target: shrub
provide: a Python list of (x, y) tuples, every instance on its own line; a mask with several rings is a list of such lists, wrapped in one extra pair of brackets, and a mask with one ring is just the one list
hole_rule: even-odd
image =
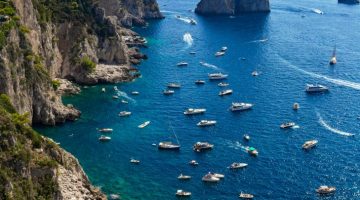
[(19, 28), (20, 32), (24, 34), (29, 33), (30, 33), (30, 30), (25, 26), (21, 25)]
[(81, 61), (81, 67), (88, 72), (93, 72), (95, 70), (96, 66), (96, 64), (88, 57), (86, 56), (82, 58)]
[(4, 94), (0, 94), (0, 107), (6, 110), (7, 112), (12, 113), (16, 113), (16, 111), (14, 107), (12, 105), (8, 96)]
[(58, 80), (52, 80), (52, 86), (54, 90), (57, 90), (58, 89), (60, 85), (60, 81)]

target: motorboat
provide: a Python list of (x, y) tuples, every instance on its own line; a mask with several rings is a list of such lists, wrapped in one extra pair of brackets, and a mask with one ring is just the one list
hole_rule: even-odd
[(258, 76), (260, 74), (256, 71), (253, 71), (251, 75), (254, 76)]
[(188, 54), (194, 55), (197, 53), (194, 51), (193, 51)]
[(160, 142), (158, 145), (158, 149), (165, 150), (179, 150), (181, 146), (179, 144), (175, 144), (171, 142)]
[(191, 176), (180, 174), (178, 177), (179, 180), (190, 180), (191, 178)]
[(210, 172), (208, 173), (215, 177), (221, 179), (222, 179), (226, 176), (224, 174), (214, 173)]
[(218, 122), (214, 120), (201, 120), (201, 121), (197, 123), (197, 126), (203, 127), (208, 126), (212, 126), (216, 124)]
[(137, 91), (134, 91), (130, 93), (133, 95), (137, 95), (141, 94)]
[(231, 169), (238, 169), (247, 167), (249, 165), (246, 163), (239, 163), (235, 162), (233, 163), (228, 167)]
[(113, 132), (113, 129), (109, 128), (103, 128), (98, 131), (100, 132), (109, 133)]
[(302, 146), (303, 149), (307, 150), (312, 148), (316, 146), (318, 142), (318, 140), (309, 140), (311, 141), (306, 141)]
[(188, 63), (186, 62), (181, 62), (177, 63), (177, 66), (181, 67), (184, 66), (188, 66)]
[(229, 84), (224, 82), (222, 82), (217, 85), (220, 87), (224, 87), (229, 86)]
[(323, 15), (325, 13), (319, 9), (315, 8), (316, 9), (312, 9), (313, 12), (317, 14)]
[(221, 96), (229, 95), (233, 93), (233, 90), (231, 89), (225, 89), (227, 90), (220, 91), (218, 95)]
[(230, 110), (234, 112), (235, 111), (243, 111), (251, 109), (253, 106), (253, 104), (248, 103), (244, 103), (240, 102), (242, 103), (232, 103), (232, 106), (231, 104)]
[(175, 91), (173, 90), (164, 90), (163, 93), (165, 95), (171, 95), (175, 93)]
[(150, 124), (150, 121), (147, 121), (142, 124), (137, 127), (139, 128), (144, 128)]
[(243, 140), (250, 141), (251, 138), (250, 137), (248, 134), (244, 134), (243, 138), (245, 139)]
[(329, 62), (330, 65), (335, 65), (337, 63), (336, 54), (336, 47), (335, 45), (332, 56)]
[(221, 179), (216, 177), (210, 173), (206, 174), (206, 175), (202, 177), (202, 181), (207, 182), (219, 182), (220, 180)]
[(205, 81), (203, 80), (197, 80), (196, 79), (195, 84), (202, 85), (200, 84), (205, 84)]
[(114, 99), (118, 99), (120, 97), (116, 95), (115, 95), (111, 97)]
[(102, 135), (99, 137), (99, 141), (106, 142), (106, 141), (110, 141), (111, 139), (111, 137), (106, 136)]
[(326, 92), (328, 91), (328, 87), (318, 84), (307, 84), (305, 92), (306, 91), (308, 93), (317, 93)]
[(128, 101), (124, 100), (121, 100), (121, 103), (126, 104), (128, 104)]
[(217, 73), (212, 73), (214, 74), (210, 74), (208, 75), (210, 80), (220, 80), (225, 79), (229, 76), (227, 74)]
[(335, 187), (323, 185), (324, 186), (320, 186), (317, 190), (316, 188), (316, 192), (323, 195), (328, 194), (334, 193), (336, 190), (336, 188)]
[(176, 195), (176, 196), (187, 197), (191, 196), (191, 192), (189, 192), (182, 190), (177, 190)]
[(225, 52), (219, 51), (220, 52), (216, 52), (215, 55), (217, 57), (219, 57), (225, 55)]
[(223, 52), (227, 51), (228, 48), (224, 46), (225, 47), (222, 47), (220, 51)]
[(258, 156), (258, 151), (253, 147), (249, 147), (245, 149), (247, 150), (247, 152), (252, 156)]
[(293, 110), (298, 110), (300, 107), (299, 103), (294, 103), (293, 106)]
[(184, 115), (191, 115), (202, 114), (206, 112), (206, 109), (200, 108), (196, 109), (192, 108), (190, 108), (184, 111)]
[(170, 83), (166, 86), (169, 88), (179, 88), (182, 86), (180, 84), (176, 83)]
[(280, 125), (281, 130), (282, 129), (286, 129), (294, 127), (296, 124), (293, 122), (287, 122)]
[(192, 25), (196, 25), (197, 23), (194, 19), (190, 19), (190, 24)]
[(242, 191), (239, 195), (239, 198), (246, 199), (253, 199), (254, 197), (254, 195), (246, 193), (242, 193)]
[(199, 165), (199, 163), (195, 160), (191, 160), (189, 163), (190, 165), (195, 166)]
[(130, 159), (130, 163), (137, 164), (141, 163), (140, 162), (139, 160), (134, 159)]
[(127, 111), (121, 111), (119, 114), (120, 117), (130, 116), (131, 114), (131, 112)]
[(206, 150), (211, 150), (214, 146), (214, 145), (207, 142), (198, 142), (193, 145), (193, 150), (197, 152), (200, 152)]
[(104, 93), (107, 91), (105, 90), (107, 89), (103, 88), (100, 90)]

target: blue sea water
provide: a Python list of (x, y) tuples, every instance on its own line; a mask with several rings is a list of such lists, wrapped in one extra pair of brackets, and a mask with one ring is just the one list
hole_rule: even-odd
[[(201, 17), (188, 10), (195, 8), (197, 0), (158, 0), (166, 19), (150, 22), (148, 27), (134, 29), (148, 39), (149, 48), (141, 50), (150, 57), (139, 66), (142, 77), (130, 83), (117, 84), (123, 98), (128, 100), (130, 104), (123, 104), (118, 100), (112, 99), (114, 85), (102, 85), (85, 89), (78, 96), (64, 97), (64, 102), (73, 104), (83, 112), (78, 121), (54, 127), (37, 127), (38, 131), (60, 143), (62, 147), (77, 157), (94, 185), (99, 186), (107, 194), (121, 194), (123, 199), (176, 199), (175, 193), (178, 188), (193, 192), (191, 199), (237, 199), (241, 191), (254, 194), (257, 199), (360, 199), (360, 119), (360, 69), (360, 7), (338, 4), (336, 0), (271, 1), (272, 10), (271, 14), (249, 14), (232, 17)], [(228, 82), (234, 91), (231, 96), (221, 97), (217, 95), (220, 90), (216, 82), (207, 82), (202, 86), (194, 85), (196, 79), (207, 79), (207, 73), (220, 72), (229, 74)], [(160, 151), (151, 144), (172, 139), (172, 127), (182, 146), (179, 152)], [(320, 83), (328, 86), (331, 92), (321, 95), (307, 95), (304, 91), (305, 83)], [(230, 113), (227, 108), (235, 101), (255, 103), (253, 110), (240, 113)], [(225, 174), (225, 179), (216, 184), (204, 184), (200, 178), (209, 171)], [(192, 151), (192, 145), (198, 141), (207, 141), (216, 145), (212, 151), (198, 154)], [(337, 186), (337, 192), (333, 196), (319, 197), (314, 190), (322, 184)], [(112, 140), (106, 144), (98, 141), (100, 134), (96, 128), (113, 127)], [(163, 96), (162, 91), (168, 82), (180, 82), (183, 86), (172, 96)], [(182, 114), (187, 107), (203, 107), (208, 110), (204, 115), (189, 117)], [(320, 140), (318, 146), (307, 153), (300, 148), (303, 143), (312, 139)], [(211, 119), (219, 121), (215, 127), (200, 128), (195, 125), (200, 119)], [(259, 150), (259, 157), (251, 157), (240, 149), (241, 145), (253, 146)], [(245, 162), (250, 165), (244, 170), (232, 171), (226, 168), (233, 162)], [(292, 130), (280, 130), (279, 125), (286, 121), (295, 121), (300, 127)], [(332, 67), (327, 64), (336, 44), (338, 64)], [(223, 46), (227, 46), (228, 50), (225, 56), (217, 58), (213, 54)], [(175, 16), (195, 18), (198, 23), (195, 27)], [(190, 181), (178, 181), (177, 176), (181, 173), (193, 176)], [(130, 117), (120, 118), (117, 114), (124, 109), (133, 113)], [(137, 126), (147, 120), (152, 121), (148, 127), (140, 130)], [(140, 165), (129, 164), (130, 157), (142, 160)], [(246, 144), (241, 137), (246, 133), (250, 134), (252, 140)], [(185, 33), (192, 35), (192, 43), (182, 40)], [(181, 68), (175, 65), (181, 61), (187, 61), (190, 66)], [(298, 102), (301, 107), (299, 111), (292, 111), (293, 102)], [(193, 159), (201, 163), (196, 167), (189, 166), (188, 162)], [(324, 11), (324, 15), (313, 13), (314, 7)], [(261, 73), (257, 78), (250, 75), (255, 69)], [(207, 67), (200, 65), (200, 61), (213, 64)], [(141, 92), (137, 97), (130, 94), (133, 90)], [(102, 86), (107, 89), (107, 93), (101, 93)], [(344, 133), (356, 134), (348, 138)], [(196, 51), (196, 55), (189, 55), (190, 51)]]

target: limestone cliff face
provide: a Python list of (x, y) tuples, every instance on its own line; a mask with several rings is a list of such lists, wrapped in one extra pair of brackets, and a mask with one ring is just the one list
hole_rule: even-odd
[(196, 9), (195, 10), (196, 13), (206, 15), (232, 15), (249, 12), (268, 12), (270, 11), (270, 7), (269, 0), (201, 0), (198, 4)]

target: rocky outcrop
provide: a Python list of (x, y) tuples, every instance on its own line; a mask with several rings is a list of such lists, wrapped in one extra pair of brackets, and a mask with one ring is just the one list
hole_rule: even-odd
[(269, 0), (201, 0), (198, 4), (195, 10), (196, 14), (209, 15), (234, 15), (242, 13), (251, 12), (269, 12), (270, 10), (270, 5)]
[(349, 4), (360, 4), (360, 0), (338, 0), (338, 3)]

